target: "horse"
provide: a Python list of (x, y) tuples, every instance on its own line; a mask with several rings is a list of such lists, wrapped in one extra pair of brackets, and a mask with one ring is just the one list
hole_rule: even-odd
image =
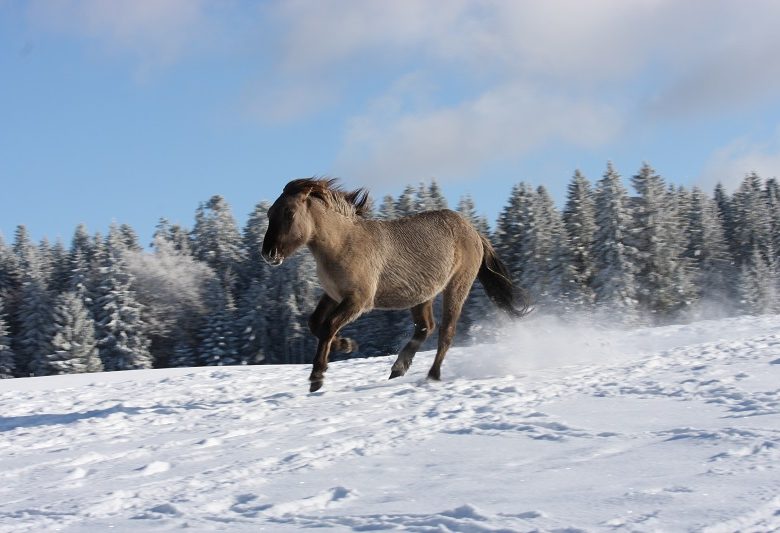
[(427, 376), (431, 380), (440, 381), (442, 363), (455, 335), (456, 324), (473, 282), (478, 278), (490, 300), (511, 317), (520, 318), (529, 310), (528, 296), (513, 284), (508, 269), (499, 258), (490, 242), (459, 214), (447, 209), (425, 212), (393, 220), (375, 220), (367, 217), (368, 192), (362, 188), (349, 192), (341, 188), (335, 179), (305, 178), (290, 181), (268, 211), (268, 225), (262, 246), (262, 258), (272, 266), (277, 266), (303, 246), (308, 247), (315, 260), (318, 279), (324, 291), (308, 322), (310, 331), (318, 340), (310, 379), (310, 392), (315, 392), (323, 386), (330, 350), (348, 353), (357, 349), (357, 342), (337, 335), (343, 327), (372, 309), (411, 309), (415, 332), (400, 352), (391, 369), (390, 379), (402, 376), (407, 372), (419, 347), (434, 331), (433, 301), (437, 294), (443, 293), (443, 309), (436, 356)]

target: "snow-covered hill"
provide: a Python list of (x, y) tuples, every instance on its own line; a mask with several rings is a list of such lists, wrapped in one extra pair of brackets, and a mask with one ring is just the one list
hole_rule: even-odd
[(323, 393), (307, 394), (308, 366), (175, 369), (0, 381), (0, 531), (156, 531), (177, 529), (247, 531), (295, 531), (316, 526), (361, 531), (399, 528), (411, 531), (650, 530), (766, 531), (780, 527), (780, 316), (737, 318), (622, 333), (565, 327), (540, 319), (523, 322), (499, 344), (453, 349), (444, 365), (442, 384), (423, 381), (433, 353), (420, 353), (407, 377), (387, 382), (392, 357), (331, 363)]

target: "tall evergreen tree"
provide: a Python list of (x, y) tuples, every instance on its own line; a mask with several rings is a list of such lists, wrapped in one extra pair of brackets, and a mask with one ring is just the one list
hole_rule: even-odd
[(404, 217), (417, 213), (417, 190), (409, 184), (400, 195), (395, 205), (395, 212), (397, 217)]
[(697, 288), (700, 299), (724, 305), (731, 301), (732, 289), (731, 282), (736, 276), (725, 239), (720, 212), (714, 200), (709, 198), (697, 187), (692, 190), (687, 224), (688, 236), (687, 246), (684, 254), (693, 267), (693, 280)]
[(580, 171), (576, 170), (568, 186), (566, 203), (563, 215), (564, 224), (568, 241), (571, 264), (575, 271), (578, 285), (585, 303), (593, 303), (594, 295), (591, 287), (595, 271), (594, 260), (592, 254), (596, 226), (595, 222), (595, 211), (592, 187), (589, 181)]
[(757, 314), (776, 312), (778, 308), (778, 296), (777, 267), (772, 257), (768, 258), (761, 252), (757, 245), (749, 257), (741, 265), (738, 291), (740, 298), (741, 310), (746, 313)]
[(237, 314), (237, 329), (239, 353), (241, 360), (249, 364), (261, 364), (266, 358), (266, 345), (268, 341), (268, 318), (267, 310), (268, 306), (266, 288), (260, 280), (254, 279), (239, 304)]
[(637, 298), (641, 309), (648, 311), (658, 322), (680, 311), (690, 303), (691, 289), (687, 268), (687, 262), (683, 256), (684, 248), (684, 218), (678, 216), (678, 192), (674, 189), (667, 191), (664, 181), (646, 162), (637, 174), (632, 177), (632, 182), (639, 196), (635, 201), (633, 212), (633, 243), (637, 250), (636, 260), (636, 276)]
[(428, 188), (427, 195), (429, 209), (436, 210), (447, 209), (448, 205), (440, 187), (434, 178), (431, 182)]
[(761, 179), (756, 173), (746, 176), (733, 196), (733, 216), (735, 225), (734, 234), (736, 259), (738, 264), (753, 263), (752, 258), (753, 253), (757, 249), (764, 259), (765, 264), (772, 261), (773, 249), (772, 240), (772, 219)]
[(631, 215), (628, 205), (628, 198), (620, 176), (610, 162), (603, 178), (599, 181), (595, 194), (596, 227), (593, 252), (596, 273), (594, 277), (593, 286), (597, 304), (600, 308), (618, 312), (625, 323), (633, 323), (637, 317), (637, 306), (633, 259), (637, 252), (625, 243), (627, 229), (631, 227)]
[(142, 317), (142, 309), (131, 286), (133, 281), (123, 256), (124, 251), (122, 243), (118, 245), (109, 243), (107, 254), (100, 272), (100, 283), (95, 301), (95, 314), (97, 321), (97, 337), (100, 358), (106, 371), (152, 368), (152, 357), (149, 351), (150, 342), (146, 334), (145, 327)]
[(255, 207), (248, 220), (243, 232), (243, 246), (246, 253), (245, 263), (242, 269), (242, 280), (240, 293), (246, 290), (256, 281), (262, 283), (267, 276), (269, 267), (262, 257), (262, 245), (268, 225), (268, 218), (267, 214), (270, 204), (265, 201), (260, 201)]
[(378, 218), (381, 220), (390, 220), (394, 219), (398, 217), (396, 210), (395, 201), (391, 195), (385, 195), (378, 211)]
[(192, 234), (193, 244), (193, 250), (196, 258), (209, 264), (217, 273), (225, 288), (232, 292), (240, 266), (243, 262), (244, 256), (241, 236), (229, 206), (223, 197), (215, 195), (207, 202), (200, 205), (196, 213), (196, 219)]
[(103, 367), (96, 348), (94, 322), (89, 315), (81, 297), (76, 293), (66, 292), (59, 296), (53, 308), (50, 332), (52, 336), (49, 352), (36, 354), (32, 362), (32, 366), (36, 375), (50, 375), (93, 372), (103, 371)]
[(14, 378), (16, 363), (16, 357), (11, 347), (10, 333), (6, 319), (3, 297), (0, 295), (0, 379)]
[(18, 302), (17, 315), (17, 330), (14, 336), (15, 345), (14, 350), (17, 356), (16, 367), (18, 375), (26, 375), (35, 370), (29, 365), (39, 354), (48, 352), (49, 346), (48, 326), (50, 322), (51, 300), (46, 281), (43, 276), (38, 261), (39, 255), (30, 242), (25, 237), (22, 231), (17, 236), (16, 247), (20, 262), (25, 265)]
[(477, 213), (475, 203), (470, 195), (466, 195), (461, 197), (458, 204), (457, 211), (459, 213), (471, 223), (477, 231), (483, 235), (488, 236), (490, 233), (489, 223), (485, 217)]
[(519, 282), (523, 276), (525, 261), (525, 252), (523, 248), (523, 236), (532, 222), (529, 216), (531, 212), (534, 199), (534, 191), (530, 186), (521, 182), (513, 187), (508, 203), (502, 211), (497, 222), (495, 238), (497, 252), (506, 264), (512, 274), (514, 280)]
[(235, 327), (235, 318), (236, 310), (231, 295), (220, 284), (212, 283), (208, 295), (209, 306), (211, 310), (206, 318), (200, 345), (200, 363), (207, 366), (223, 366), (240, 364)]

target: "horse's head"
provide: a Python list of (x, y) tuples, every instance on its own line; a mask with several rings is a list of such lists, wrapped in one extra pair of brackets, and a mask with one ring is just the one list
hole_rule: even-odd
[(310, 203), (311, 188), (291, 186), (296, 182), (290, 182), (279, 197), (268, 210), (268, 227), (264, 239), (262, 249), (262, 255), (266, 262), (273, 266), (281, 265), (284, 259), (288, 257), (310, 240), (314, 231), (314, 224), (309, 211)]

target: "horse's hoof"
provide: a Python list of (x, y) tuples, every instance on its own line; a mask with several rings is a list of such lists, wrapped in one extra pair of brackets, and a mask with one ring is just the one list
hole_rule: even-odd
[(435, 382), (441, 381), (440, 375), (439, 373), (429, 372), (426, 378), (430, 381), (437, 381)]
[(324, 381), (320, 380), (321, 381), (312, 381), (310, 382), (310, 386), (309, 393), (313, 393), (317, 391), (323, 387)]
[(359, 345), (356, 341), (350, 338), (343, 338), (341, 345), (341, 351), (348, 354), (355, 352), (359, 349)]
[(391, 380), (395, 378), (403, 376), (406, 373), (404, 372), (399, 370), (393, 369), (389, 377)]

